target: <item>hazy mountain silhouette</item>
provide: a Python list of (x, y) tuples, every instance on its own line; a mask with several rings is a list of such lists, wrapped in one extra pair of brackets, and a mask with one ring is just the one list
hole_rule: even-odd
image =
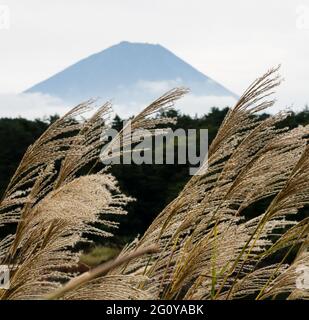
[(203, 74), (162, 46), (158, 45), (143, 43), (139, 43), (122, 42), (97, 53), (92, 55), (76, 63), (46, 80), (39, 83), (28, 89), (26, 92), (38, 92), (58, 97), (67, 102), (76, 103), (92, 98), (99, 97), (105, 99), (113, 99), (116, 103), (128, 105), (148, 101), (171, 88), (178, 86), (184, 86), (189, 87), (193, 95), (200, 96), (237, 97), (236, 95), (215, 81)]

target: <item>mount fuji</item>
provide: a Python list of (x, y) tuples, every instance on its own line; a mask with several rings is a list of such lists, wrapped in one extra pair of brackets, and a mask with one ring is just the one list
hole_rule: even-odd
[(116, 111), (121, 114), (132, 114), (155, 98), (172, 88), (182, 86), (190, 88), (190, 98), (187, 98), (186, 106), (183, 111), (190, 113), (205, 113), (210, 106), (225, 106), (235, 101), (238, 96), (219, 83), (200, 72), (170, 51), (159, 44), (135, 43), (123, 41), (100, 52), (92, 55), (70, 66), (58, 73), (26, 90), (25, 93), (40, 93), (59, 98), (67, 104), (76, 104), (91, 98), (100, 98), (104, 100), (112, 100), (116, 107)]

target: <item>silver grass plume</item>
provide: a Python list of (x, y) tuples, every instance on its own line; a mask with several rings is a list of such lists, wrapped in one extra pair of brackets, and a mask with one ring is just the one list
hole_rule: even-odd
[[(77, 243), (88, 241), (85, 235), (96, 234), (103, 237), (112, 236), (111, 231), (106, 231), (101, 227), (115, 228), (118, 224), (103, 216), (125, 214), (124, 206), (133, 199), (122, 194), (118, 188), (116, 180), (104, 170), (93, 174), (81, 175), (82, 169), (98, 159), (101, 147), (106, 143), (101, 138), (102, 133), (109, 128), (107, 121), (112, 107), (108, 103), (97, 109), (91, 117), (85, 117), (94, 106), (94, 101), (91, 100), (79, 105), (52, 124), (36, 142), (28, 148), (7, 189), (0, 204), (0, 227), (17, 224), (15, 234), (7, 235), (0, 243), (0, 264), (6, 264), (10, 267), (11, 281), (10, 290), (0, 290), (0, 299), (38, 299), (59, 288), (65, 282), (76, 276), (68, 271), (77, 265), (80, 253), (73, 249)], [(162, 109), (169, 108), (174, 101), (185, 93), (186, 89), (175, 89), (153, 103), (138, 115), (132, 122), (137, 130), (140, 126), (153, 128), (156, 124), (167, 123), (171, 120), (163, 117), (154, 119), (150, 116)], [(129, 285), (134, 276), (118, 276), (119, 284), (115, 287), (127, 287), (127, 297), (145, 297), (145, 294)], [(105, 298), (112, 296), (112, 287), (110, 293), (106, 288), (110, 278), (106, 278), (103, 285)], [(86, 290), (80, 292), (86, 295)]]
[[(289, 240), (288, 247), (296, 243), (305, 243), (306, 236), (301, 236), (297, 240), (284, 239), (287, 230), (297, 230), (300, 224), (308, 236), (308, 221), (297, 223), (286, 217), (297, 214), (298, 210), (309, 202), (308, 151), (307, 147), (309, 127), (299, 127), (291, 131), (277, 128), (277, 124), (289, 114), (281, 113), (259, 121), (255, 114), (273, 105), (274, 100), (268, 100), (274, 88), (281, 83), (275, 67), (256, 80), (246, 91), (233, 109), (229, 111), (209, 149), (208, 160), (208, 167), (201, 167), (201, 174), (192, 177), (177, 198), (168, 205), (154, 221), (141, 239), (130, 248), (129, 252), (141, 246), (157, 243), (160, 248), (160, 252), (149, 257), (142, 257), (111, 273), (145, 275), (148, 280), (137, 283), (137, 288), (147, 291), (156, 299), (231, 299), (250, 294), (258, 298), (263, 296), (263, 292), (271, 292), (271, 287), (281, 274), (289, 274), (290, 267), (285, 261), (263, 268), (263, 259), (283, 246)], [(266, 211), (255, 218), (246, 221), (241, 213), (252, 204), (270, 197), (274, 197)], [(297, 285), (294, 281), (290, 291)], [(278, 239), (278, 232), (282, 234)], [(281, 246), (276, 246), (277, 241)]]

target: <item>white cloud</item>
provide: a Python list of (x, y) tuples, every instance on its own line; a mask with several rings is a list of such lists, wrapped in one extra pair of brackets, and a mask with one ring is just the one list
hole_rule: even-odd
[(183, 114), (189, 114), (192, 116), (196, 114), (200, 116), (208, 113), (212, 107), (216, 107), (221, 108), (234, 106), (236, 100), (234, 97), (228, 96), (223, 97), (221, 96), (198, 96), (191, 94), (189, 94), (184, 97), (177, 103), (176, 108), (180, 110)]
[[(58, 98), (50, 95), (38, 93), (23, 93), (21, 94), (0, 94), (0, 117), (24, 117), (30, 119), (41, 118), (56, 114), (62, 115), (75, 105), (65, 102)], [(178, 87), (181, 85), (179, 80), (172, 80), (168, 81), (141, 81), (130, 88), (123, 99), (120, 95), (115, 97), (112, 101), (114, 110), (120, 117), (125, 118), (136, 114), (141, 111), (154, 100), (172, 88)], [(231, 107), (235, 105), (236, 101), (235, 97), (225, 96), (199, 96), (191, 93), (186, 95), (175, 103), (175, 109), (180, 110), (181, 113), (193, 116), (196, 114), (200, 116), (208, 113), (212, 107), (223, 108), (227, 106)], [(266, 112), (274, 113), (279, 111), (288, 109), (301, 111), (306, 103), (297, 103), (297, 101), (293, 104), (284, 104), (280, 98), (275, 105)], [(102, 105), (106, 100), (100, 99), (94, 104), (97, 106)]]
[[(136, 114), (142, 110), (153, 101), (171, 89), (184, 86), (183, 81), (179, 78), (173, 80), (151, 81), (142, 80), (138, 82), (126, 89), (122, 89), (118, 96), (115, 96), (114, 103), (114, 110), (120, 117), (125, 118)], [(179, 109), (181, 113), (193, 115), (197, 114), (202, 115), (208, 113), (212, 106), (222, 108), (228, 106), (230, 107), (234, 105), (236, 101), (234, 97), (230, 96), (214, 96), (198, 95), (191, 93), (189, 93), (179, 100), (175, 102), (175, 109)], [(124, 91), (126, 95), (123, 95)]]
[(154, 94), (159, 94), (159, 95), (171, 89), (176, 87), (183, 86), (183, 81), (179, 78), (178, 78), (174, 80), (152, 81), (148, 81), (142, 80), (138, 82), (137, 82), (136, 86), (137, 90), (141, 89), (147, 92)]
[[(62, 115), (74, 106), (63, 101), (59, 98), (44, 94), (36, 93), (24, 93), (20, 94), (4, 94), (0, 95), (0, 117), (22, 117), (30, 119), (41, 118), (56, 114)], [(231, 106), (235, 103), (235, 99), (231, 97), (201, 96), (196, 96), (192, 94), (189, 94), (184, 97), (175, 103), (175, 108), (178, 109), (183, 113), (193, 115), (197, 114), (201, 115), (208, 112), (212, 106), (220, 107)], [(140, 101), (128, 101), (128, 103), (117, 103), (117, 98), (113, 106), (115, 113), (119, 114), (122, 118), (126, 118), (130, 116), (135, 115), (152, 102), (152, 98), (146, 99), (147, 95), (146, 93)], [(156, 90), (155, 99), (171, 88), (176, 86), (174, 85), (165, 88), (166, 83), (162, 82), (162, 87), (158, 82), (151, 83)], [(103, 101), (97, 101), (96, 105), (98, 105)], [(135, 86), (136, 90), (138, 90), (138, 86)]]
[(42, 118), (46, 116), (54, 115), (56, 113), (60, 115), (64, 114), (68, 110), (72, 107), (65, 103), (58, 98), (49, 95), (37, 93), (24, 93), (20, 94), (0, 94), (0, 117), (24, 117), (30, 119), (38, 118)]
[[(216, 107), (221, 108), (234, 106), (236, 100), (232, 97), (210, 96), (197, 96), (192, 94), (188, 94), (176, 102), (174, 108), (180, 111), (181, 113), (186, 114), (193, 116), (197, 114), (200, 116), (208, 113), (212, 107)], [(115, 104), (114, 107), (115, 112), (123, 118), (126, 118), (130, 116), (135, 115), (139, 112), (143, 110), (151, 101), (130, 102), (129, 104)], [(162, 94), (162, 92), (159, 93)]]

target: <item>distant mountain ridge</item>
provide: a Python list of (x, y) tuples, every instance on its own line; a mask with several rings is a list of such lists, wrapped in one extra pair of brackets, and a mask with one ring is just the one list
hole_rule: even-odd
[(26, 92), (38, 92), (58, 97), (65, 101), (75, 103), (86, 100), (93, 97), (100, 97), (104, 99), (115, 99), (116, 103), (125, 104), (144, 102), (176, 86), (185, 86), (190, 88), (192, 94), (199, 96), (208, 96), (229, 97), (238, 98), (235, 94), (217, 82), (200, 72), (167, 49), (158, 44), (134, 43), (123, 41), (100, 52), (83, 59), (60, 72), (26, 90)]

